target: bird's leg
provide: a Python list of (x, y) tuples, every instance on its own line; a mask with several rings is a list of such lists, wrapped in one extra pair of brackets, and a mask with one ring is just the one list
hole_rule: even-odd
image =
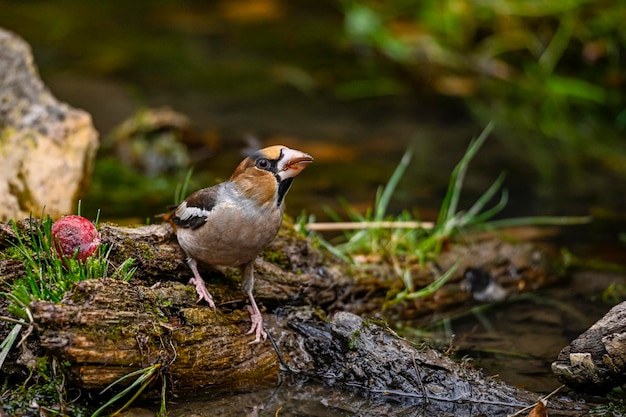
[(253, 273), (253, 261), (240, 267), (243, 279), (242, 286), (244, 290), (249, 296), (251, 306), (247, 306), (247, 309), (250, 314), (252, 324), (250, 330), (245, 334), (255, 334), (255, 339), (248, 344), (255, 344), (266, 340), (267, 334), (263, 328), (263, 319), (253, 295), (254, 278)]
[(197, 263), (193, 258), (188, 258), (187, 262), (194, 276), (189, 280), (189, 284), (194, 284), (197, 293), (199, 297), (197, 301), (198, 302), (205, 300), (214, 311), (217, 310), (212, 296), (207, 289), (205, 283), (203, 279), (198, 272)]

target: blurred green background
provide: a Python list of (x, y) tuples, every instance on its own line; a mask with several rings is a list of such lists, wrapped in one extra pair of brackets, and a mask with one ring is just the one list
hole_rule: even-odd
[[(273, 0), (187, 1), (176, 0), (87, 2), (75, 0), (0, 1), (0, 25), (19, 34), (31, 44), (42, 77), (59, 99), (91, 112), (103, 142), (92, 184), (82, 203), (88, 214), (100, 207), (104, 218), (148, 218), (173, 201), (175, 185), (183, 180), (188, 164), (195, 167), (191, 190), (230, 175), (250, 134), (262, 144), (281, 142), (312, 153), (316, 161), (289, 194), (289, 214), (296, 215), (303, 209), (323, 216), (322, 204), (334, 205), (339, 195), (358, 207), (372, 204), (376, 187), (386, 181), (407, 146), (415, 146), (416, 156), (394, 200), (396, 210), (420, 206), (424, 217), (433, 217), (452, 169), (470, 141), (490, 120), (496, 123), (495, 133), (473, 163), (466, 187), (469, 199), (481, 193), (501, 171), (506, 171), (511, 200), (505, 215), (595, 214), (624, 220), (626, 181), (626, 3), (617, 1), (459, 0), (330, 1), (326, 2)], [(190, 118), (184, 141), (190, 157), (162, 172), (148, 173), (120, 159), (112, 131), (139, 109), (168, 105)]]

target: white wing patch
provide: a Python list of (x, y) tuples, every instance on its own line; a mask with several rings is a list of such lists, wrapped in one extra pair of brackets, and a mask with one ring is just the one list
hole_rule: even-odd
[(182, 220), (180, 221), (186, 221), (192, 218), (197, 217), (208, 217), (210, 211), (202, 208), (196, 207), (188, 207), (185, 200), (178, 208), (176, 211), (176, 215)]

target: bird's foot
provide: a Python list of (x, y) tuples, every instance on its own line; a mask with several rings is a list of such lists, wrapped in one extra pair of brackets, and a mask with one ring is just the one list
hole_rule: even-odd
[(254, 344), (259, 343), (267, 339), (267, 334), (263, 328), (263, 320), (262, 316), (260, 312), (255, 312), (251, 305), (245, 306), (250, 314), (250, 316), (252, 323), (250, 330), (245, 334), (255, 334), (255, 339), (248, 344)]
[(205, 284), (202, 279), (191, 278), (189, 281), (189, 284), (193, 284), (199, 297), (197, 303), (202, 302), (200, 301), (205, 300), (214, 311), (217, 310), (212, 296), (207, 289)]

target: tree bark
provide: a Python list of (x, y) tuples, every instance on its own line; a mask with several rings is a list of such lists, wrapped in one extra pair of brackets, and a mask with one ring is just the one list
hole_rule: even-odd
[(559, 353), (556, 361), (552, 363), (552, 369), (562, 382), (582, 392), (598, 394), (604, 394), (613, 388), (626, 382), (626, 302), (622, 302), (610, 310), (606, 315), (573, 341)]
[[(435, 261), (409, 266), (415, 291), (428, 285), (458, 263), (456, 271), (443, 287), (431, 295), (396, 304), (390, 302), (394, 295), (404, 289), (402, 281), (389, 263), (379, 260), (366, 265), (352, 266), (315, 248), (311, 242), (295, 232), (291, 222), (286, 221), (277, 237), (255, 262), (255, 297), (270, 308), (285, 305), (315, 305), (330, 311), (340, 310), (363, 314), (379, 313), (383, 305), (388, 313), (405, 318), (429, 318), (429, 314), (455, 308), (472, 299), (472, 293), (467, 290), (465, 271), (472, 268), (482, 270), (511, 295), (552, 285), (562, 278), (553, 268), (554, 262), (550, 250), (527, 242), (512, 243), (493, 236), (467, 240), (462, 244), (451, 244)], [(183, 252), (176, 242), (170, 226), (166, 224), (128, 228), (104, 225), (100, 229), (103, 242), (111, 247), (111, 260), (115, 266), (130, 257), (136, 259), (138, 268), (134, 281), (146, 284), (172, 279), (186, 280), (192, 277)], [(240, 277), (237, 269), (222, 268), (218, 270), (200, 264), (200, 270), (210, 292), (219, 301), (239, 300), (244, 296), (239, 287)]]
[[(456, 271), (443, 287), (432, 294), (395, 304), (390, 300), (405, 287), (403, 282), (388, 262), (380, 259), (365, 265), (352, 266), (315, 248), (311, 241), (296, 233), (291, 222), (286, 220), (277, 237), (255, 262), (255, 297), (269, 309), (284, 305), (315, 305), (330, 311), (339, 310), (362, 314), (378, 314), (384, 306), (387, 315), (414, 320), (421, 317), (428, 320), (430, 314), (456, 308), (472, 299), (472, 293), (468, 291), (465, 274), (468, 269), (480, 269), (511, 295), (526, 291), (532, 291), (556, 283), (561, 277), (553, 268), (552, 254), (549, 250), (527, 242), (515, 243), (492, 237), (466, 240), (463, 244), (451, 244), (433, 261), (408, 266), (415, 292), (429, 284), (457, 264)], [(131, 282), (138, 285), (147, 285), (174, 280), (187, 281), (192, 275), (169, 224), (134, 227), (120, 227), (104, 224), (99, 229), (103, 243), (109, 251), (110, 272), (129, 258), (134, 258), (137, 270)], [(240, 287), (241, 278), (237, 268), (214, 268), (200, 264), (200, 271), (217, 303), (228, 303), (245, 299)], [(9, 283), (25, 273), (14, 260), (1, 259), (0, 266), (3, 274), (2, 281)], [(12, 225), (0, 222), (0, 249), (11, 246), (16, 240)], [(18, 223), (18, 231), (27, 236), (31, 226), (38, 227), (38, 220), (25, 220)]]
[[(37, 335), (42, 349), (69, 364), (74, 385), (85, 388), (101, 388), (137, 369), (160, 363), (162, 376), (169, 379), (173, 388), (239, 384), (247, 380), (276, 379), (280, 368), (296, 375), (321, 379), (328, 383), (367, 394), (400, 399), (408, 403), (434, 404), (466, 415), (466, 409), (478, 409), (488, 415), (507, 413), (538, 400), (536, 395), (484, 377), (478, 372), (459, 365), (435, 350), (425, 347), (418, 349), (400, 338), (384, 325), (373, 321), (365, 321), (352, 313), (367, 315), (379, 314), (390, 294), (401, 290), (391, 268), (382, 263), (365, 268), (352, 267), (315, 249), (311, 242), (295, 233), (287, 223), (277, 238), (255, 263), (255, 295), (265, 308), (264, 320), (271, 342), (249, 345), (253, 337), (244, 335), (250, 325), (249, 316), (244, 310), (244, 295), (238, 285), (240, 278), (236, 269), (200, 269), (217, 304), (216, 311), (203, 304), (196, 304), (195, 288), (176, 281), (185, 280), (191, 275), (168, 224), (127, 228), (105, 225), (99, 227), (103, 242), (108, 246), (111, 271), (129, 257), (136, 259), (137, 271), (131, 282), (103, 278), (80, 282), (58, 303), (40, 301), (30, 304)], [(458, 261), (461, 266), (445, 286), (430, 296), (390, 306), (385, 313), (398, 316), (423, 315), (467, 301), (472, 295), (465, 290), (464, 269), (481, 268), (509, 292), (534, 289), (556, 280), (547, 253), (527, 244), (517, 245), (497, 240), (483, 240), (464, 246), (452, 246), (434, 262), (412, 268), (416, 288), (426, 285)], [(5, 225), (0, 228), (0, 242), (15, 239), (12, 229)], [(566, 410), (568, 406), (556, 401), (553, 410)], [(32, 226), (23, 222), (18, 226), (25, 229)], [(329, 318), (326, 313), (341, 311)]]
[[(169, 283), (152, 288), (132, 285), (119, 280), (99, 279), (80, 282), (63, 303), (35, 302), (32, 307), (41, 345), (55, 356), (70, 364), (75, 383), (85, 388), (101, 388), (132, 371), (158, 363), (162, 365), (163, 376), (173, 382), (173, 388), (186, 388), (211, 385), (239, 384), (277, 378), (279, 367), (293, 375), (324, 380), (327, 384), (358, 391), (363, 395), (392, 399), (408, 407), (420, 404), (444, 415), (507, 415), (538, 401), (540, 396), (483, 376), (479, 371), (463, 367), (436, 350), (424, 346), (419, 349), (397, 336), (381, 322), (367, 321), (351, 313), (340, 312), (329, 318), (321, 310), (311, 307), (285, 307), (263, 317), (272, 342), (248, 346), (251, 337), (244, 334), (249, 325), (247, 314), (239, 310), (215, 312), (206, 306), (196, 306), (194, 290), (180, 283)], [(565, 402), (552, 401), (551, 415), (567, 415)]]

